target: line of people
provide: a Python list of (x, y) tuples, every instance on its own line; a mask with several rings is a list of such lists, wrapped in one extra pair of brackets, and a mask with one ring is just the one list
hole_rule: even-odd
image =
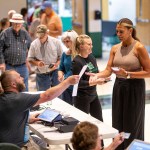
[[(32, 40), (37, 38), (36, 30), (37, 26), (41, 24), (45, 24), (49, 30), (48, 35), (50, 35), (56, 38), (60, 35), (62, 34), (62, 23), (60, 18), (53, 10), (51, 2), (43, 0), (42, 4), (39, 8), (39, 14), (41, 14), (41, 18), (37, 18), (38, 22), (37, 22), (32, 25), (28, 27), (27, 20), (27, 13), (28, 13), (26, 8), (22, 8), (20, 12), (22, 13), (20, 14), (15, 12), (17, 11), (11, 9), (8, 13), (8, 19), (6, 18), (2, 19), (1, 22), (1, 27), (0, 44), (1, 42), (0, 49), (0, 69), (3, 71), (13, 68), (14, 69), (24, 77), (26, 86), (26, 91), (28, 91), (28, 82), (29, 74), (35, 73), (34, 72), (31, 67), (32, 61), (31, 64), (26, 60), (30, 46), (31, 45), (33, 49), (33, 46), (31, 44)], [(55, 44), (55, 42), (49, 47), (47, 48), (52, 48), (54, 53), (53, 54), (49, 53), (52, 56), (48, 58), (46, 63), (54, 63), (58, 64), (55, 68), (56, 69), (55, 73), (49, 73), (50, 79), (52, 83), (48, 84), (46, 88), (44, 84), (40, 89), (38, 85), (43, 81), (37, 79), (37, 89), (40, 90), (44, 90), (48, 88), (51, 84), (53, 86), (58, 84), (59, 83), (57, 77), (57, 70), (59, 63), (59, 59), (60, 59), (62, 52), (62, 48), (60, 43), (58, 47), (57, 44), (59, 43), (57, 39), (53, 39), (53, 41), (57, 41)], [(43, 47), (41, 49), (46, 47), (42, 44)], [(47, 77), (47, 82), (49, 81)], [(54, 51), (56, 50), (57, 52)]]
[[(61, 92), (55, 91), (55, 96), (58, 96), (63, 91), (63, 100), (73, 105), (84, 112), (89, 113), (94, 117), (102, 121), (103, 121), (101, 105), (96, 90), (96, 84), (104, 84), (106, 79), (113, 73), (116, 74), (116, 79), (113, 90), (112, 109), (112, 126), (122, 132), (122, 131), (132, 133), (129, 139), (124, 141), (117, 149), (120, 150), (125, 149), (131, 143), (134, 138), (144, 140), (144, 124), (145, 102), (145, 85), (144, 78), (150, 78), (150, 61), (148, 53), (144, 46), (141, 44), (136, 36), (136, 31), (131, 20), (124, 18), (119, 21), (116, 26), (116, 33), (121, 42), (118, 44), (113, 46), (110, 52), (110, 56), (105, 71), (99, 71), (96, 60), (92, 54), (92, 39), (87, 35), (79, 35), (73, 30), (66, 31), (62, 36), (62, 41), (68, 49), (67, 51), (63, 53), (61, 43), (56, 37), (56, 36), (62, 32), (61, 27), (61, 22), (57, 23), (58, 18), (53, 20), (52, 24), (56, 23), (60, 25), (58, 31), (52, 33), (53, 28), (49, 25), (46, 26), (46, 18), (51, 16), (52, 7), (49, 2), (45, 1), (40, 9), (44, 10), (44, 15), (42, 15), (43, 24), (38, 25), (36, 28), (36, 34), (37, 38), (32, 42), (31, 38), (27, 31), (22, 28), (22, 23), (24, 23), (23, 16), (15, 12), (10, 20), (13, 26), (1, 32), (0, 37), (0, 68), (3, 72), (1, 80), (2, 86), (4, 91), (4, 95), (10, 92), (14, 94), (19, 92), (26, 87), (26, 91), (28, 91), (28, 77), (29, 75), (26, 63), (29, 61), (32, 65), (36, 66), (36, 81), (37, 89), (41, 91), (45, 91), (51, 87), (57, 87), (61, 81), (61, 88), (66, 87), (67, 90), (61, 90)], [(86, 71), (80, 79), (79, 84), (78, 93), (76, 97), (72, 97), (72, 84), (64, 85), (68, 81), (72, 75), (78, 75), (84, 65), (88, 66)], [(16, 70), (24, 79), (25, 86), (23, 87), (17, 83), (21, 81), (14, 80), (13, 76), (20, 76), (15, 72), (8, 71), (9, 77), (13, 78), (6, 84), (4, 80), (7, 73), (5, 70), (9, 70), (11, 69)], [(112, 70), (112, 67), (119, 67), (118, 71)], [(6, 111), (1, 107), (0, 111)], [(7, 123), (6, 121), (2, 126)], [(15, 91), (11, 89), (15, 89)]]

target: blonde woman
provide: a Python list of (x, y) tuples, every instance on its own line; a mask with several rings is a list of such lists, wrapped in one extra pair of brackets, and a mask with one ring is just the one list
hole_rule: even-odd
[[(75, 43), (76, 39), (78, 36), (78, 34), (73, 30), (69, 30), (65, 32), (64, 32), (61, 39), (63, 43), (68, 49), (67, 51), (63, 53), (61, 58), (58, 74), (58, 80), (61, 82), (65, 79), (69, 77), (71, 74), (72, 76), (72, 60), (76, 55), (77, 52), (75, 50)], [(63, 93), (61, 98), (68, 103), (72, 105), (73, 104), (72, 97), (72, 86), (69, 87), (69, 88), (64, 91), (64, 93)]]
[[(85, 113), (89, 113), (94, 117), (102, 121), (103, 121), (102, 115), (102, 111), (100, 102), (97, 94), (96, 87), (97, 81), (93, 82), (93, 84), (92, 85), (89, 81), (89, 76), (84, 73), (80, 79), (79, 85), (78, 88), (77, 96), (74, 97), (74, 105), (79, 109), (85, 112)], [(99, 72), (98, 69), (97, 63), (95, 58), (92, 54), (92, 39), (87, 35), (80, 35), (76, 40), (76, 49), (78, 53), (78, 54), (74, 59), (72, 65), (72, 70), (74, 75), (77, 74), (75, 75), (79, 74), (83, 66), (86, 65), (88, 66), (85, 72), (97, 73)]]

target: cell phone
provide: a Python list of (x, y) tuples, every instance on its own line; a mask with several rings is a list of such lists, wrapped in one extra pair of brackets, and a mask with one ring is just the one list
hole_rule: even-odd
[(119, 67), (112, 67), (110, 68), (114, 71), (119, 71), (120, 70)]
[(48, 68), (53, 68), (54, 64), (50, 64)]
[(130, 137), (130, 133), (123, 132), (122, 134), (121, 132), (121, 134), (124, 139), (128, 139)]

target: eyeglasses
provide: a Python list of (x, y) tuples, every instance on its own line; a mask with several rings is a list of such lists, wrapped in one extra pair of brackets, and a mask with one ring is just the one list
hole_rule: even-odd
[(21, 26), (23, 24), (21, 23), (14, 23), (13, 22), (14, 26)]
[(69, 43), (71, 41), (69, 40), (64, 40), (63, 43)]

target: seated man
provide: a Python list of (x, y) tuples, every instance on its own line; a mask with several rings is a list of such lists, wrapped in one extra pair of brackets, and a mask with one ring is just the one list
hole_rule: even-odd
[(34, 142), (30, 141), (33, 140), (30, 138), (28, 122), (29, 118), (29, 113), (31, 106), (35, 106), (53, 99), (54, 98), (58, 96), (67, 88), (71, 85), (76, 84), (79, 80), (79, 75), (71, 76), (62, 82), (58, 85), (45, 91), (45, 92), (40, 94), (36, 94), (20, 93), (24, 90), (25, 86), (23, 79), (20, 75), (20, 74), (13, 70), (8, 70), (4, 72), (3, 72), (0, 78), (1, 84), (4, 91), (0, 96), (0, 142), (4, 142), (11, 143), (15, 144), (22, 148), (30, 142), (29, 146), (34, 145)]
[[(30, 149), (28, 150), (32, 149), (30, 150), (39, 149), (45, 150), (50, 149), (46, 147), (48, 146), (46, 142), (38, 137), (38, 136), (31, 132), (30, 134), (31, 136), (29, 140), (30, 141), (26, 143), (21, 149), (22, 150)], [(38, 121), (41, 121), (39, 120), (41, 119), (37, 118), (40, 113), (41, 112), (30, 112), (28, 123), (30, 124), (34, 123)], [(33, 143), (35, 144), (32, 144)]]
[(74, 130), (71, 141), (72, 145), (74, 149), (75, 150), (103, 150), (101, 149), (108, 150), (115, 150), (124, 140), (121, 134), (119, 134), (115, 137), (114, 138), (113, 142), (107, 147), (106, 148), (102, 148), (101, 145), (101, 136), (99, 135), (98, 128), (95, 124), (85, 121), (86, 122), (82, 122), (77, 125)]

